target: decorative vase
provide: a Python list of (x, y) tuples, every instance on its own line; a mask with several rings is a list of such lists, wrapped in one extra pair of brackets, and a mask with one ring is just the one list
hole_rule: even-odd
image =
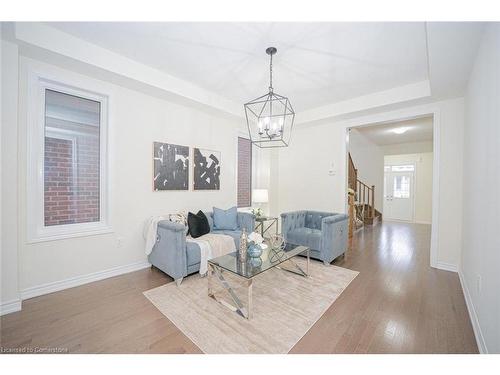
[(255, 269), (261, 266), (262, 264), (262, 259), (259, 257), (253, 257), (255, 258), (250, 258), (250, 265)]
[(248, 240), (248, 236), (244, 227), (240, 238), (240, 245), (238, 250), (238, 254), (240, 262), (245, 262), (246, 260), (247, 254)]
[(247, 253), (250, 258), (258, 258), (260, 257), (262, 253), (262, 248), (258, 245), (253, 243), (248, 246)]

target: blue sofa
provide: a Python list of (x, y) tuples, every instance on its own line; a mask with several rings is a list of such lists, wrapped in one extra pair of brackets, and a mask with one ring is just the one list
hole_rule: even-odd
[(343, 214), (313, 211), (295, 211), (281, 214), (282, 229), (282, 233), (287, 244), (306, 246), (310, 248), (310, 256), (327, 264), (331, 263), (337, 257), (344, 254), (347, 249), (348, 231), (348, 216)]
[[(166, 220), (158, 222), (157, 239), (152, 251), (148, 257), (150, 263), (170, 276), (175, 280), (179, 286), (184, 276), (200, 271), (200, 250), (197, 244), (190, 242), (186, 242), (186, 226)], [(240, 237), (244, 227), (248, 233), (253, 232), (255, 225), (255, 219), (254, 214), (238, 212), (237, 217), (238, 228), (235, 230), (213, 230), (213, 213), (209, 211), (206, 215), (210, 225), (211, 233), (217, 233), (229, 235), (234, 238), (236, 247), (238, 250)]]

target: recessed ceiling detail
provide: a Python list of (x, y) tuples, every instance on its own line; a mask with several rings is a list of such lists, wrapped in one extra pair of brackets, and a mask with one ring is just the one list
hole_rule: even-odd
[(235, 102), (246, 102), (249, 98), (254, 97), (268, 84), (267, 56), (261, 52), (270, 45), (277, 47), (281, 56), (275, 63), (275, 69), (281, 73), (275, 78), (275, 86), (294, 100), (294, 108), (297, 112), (428, 79), (425, 27), (424, 23), (252, 23), (141, 23), (79, 22), (75, 23), (49, 23), (49, 25), (92, 43), (190, 82)]

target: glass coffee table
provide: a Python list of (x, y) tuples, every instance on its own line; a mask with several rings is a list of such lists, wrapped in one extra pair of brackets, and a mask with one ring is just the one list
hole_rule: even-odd
[[(304, 277), (309, 277), (310, 249), (304, 246), (288, 246), (288, 249), (280, 251), (273, 249), (268, 244), (268, 248), (264, 249), (260, 258), (251, 258), (247, 257), (246, 261), (242, 262), (236, 251), (232, 253), (208, 260), (208, 295), (218, 302), (246, 319), (251, 319), (252, 315), (252, 287), (253, 279), (260, 274), (273, 268), (278, 268), (282, 270), (294, 273)], [(247, 287), (247, 305), (246, 308), (232, 286), (222, 274), (227, 271), (241, 279)], [(220, 284), (231, 299), (234, 305), (216, 296), (213, 287), (214, 279)], [(305, 272), (292, 258), (299, 255), (305, 255), (307, 259)]]

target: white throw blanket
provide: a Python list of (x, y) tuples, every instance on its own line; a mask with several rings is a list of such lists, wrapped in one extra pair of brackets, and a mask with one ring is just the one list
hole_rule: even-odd
[(154, 246), (156, 242), (157, 236), (157, 229), (159, 221), (165, 220), (169, 220), (170, 215), (162, 215), (158, 216), (153, 216), (148, 219), (145, 223), (143, 230), (143, 237), (145, 240), (145, 254), (148, 255), (151, 253)]
[(208, 270), (208, 260), (214, 258), (236, 251), (234, 240), (231, 236), (226, 235), (222, 234), (215, 234), (209, 233), (197, 238), (187, 237), (186, 241), (192, 242), (198, 244), (200, 251), (200, 269), (199, 274), (204, 275)]
[[(200, 249), (200, 269), (199, 273), (202, 275), (206, 274), (208, 267), (208, 260), (226, 254), (236, 251), (234, 240), (231, 236), (220, 234), (209, 233), (195, 239), (190, 236), (186, 237), (186, 241), (196, 243)], [(156, 242), (157, 234), (157, 229), (159, 221), (165, 220), (169, 220), (170, 215), (152, 216), (146, 221), (143, 232), (143, 236), (145, 240), (145, 251), (146, 255), (150, 254)]]

